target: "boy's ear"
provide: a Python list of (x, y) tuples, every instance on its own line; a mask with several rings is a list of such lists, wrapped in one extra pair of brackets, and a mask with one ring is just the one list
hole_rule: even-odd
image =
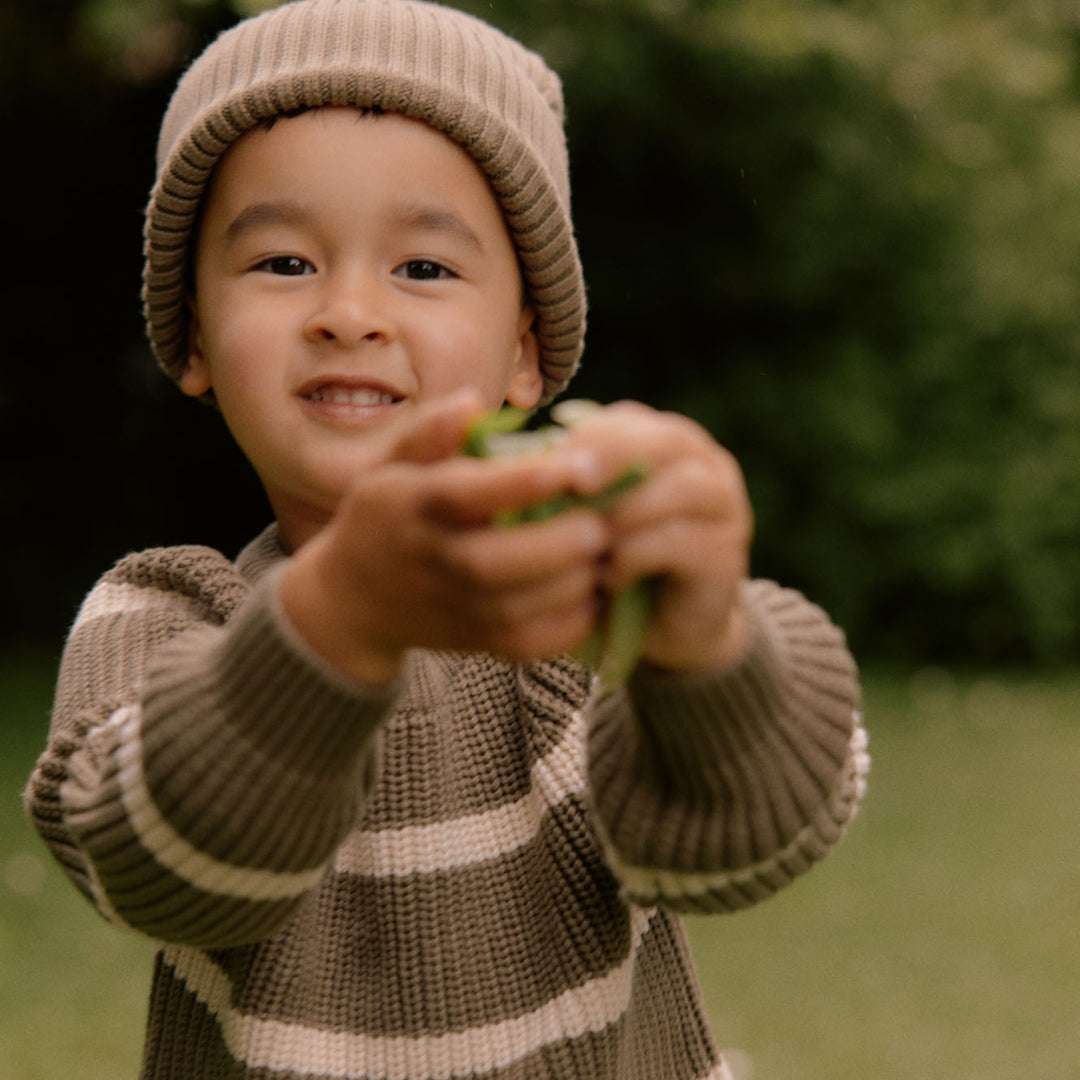
[(518, 329), (518, 353), (514, 369), (506, 396), (506, 402), (519, 408), (530, 409), (536, 405), (542, 395), (544, 386), (540, 363), (540, 349), (535, 330), (535, 313), (531, 305), (527, 304), (522, 309)]
[(202, 347), (201, 330), (194, 298), (189, 296), (187, 300), (188, 312), (188, 347), (185, 365), (178, 380), (178, 385), (184, 394), (194, 397), (201, 397), (209, 391), (212, 385), (209, 368)]

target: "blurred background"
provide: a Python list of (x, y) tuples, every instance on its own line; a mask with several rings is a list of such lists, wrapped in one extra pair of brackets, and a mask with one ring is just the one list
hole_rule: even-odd
[[(1080, 637), (1080, 323), (1076, 305), (1080, 251), (1080, 3), (1034, 0), (1006, 3), (915, 0), (462, 0), (471, 9), (542, 51), (565, 78), (577, 229), (590, 288), (591, 318), (585, 363), (572, 393), (607, 400), (630, 395), (701, 419), (744, 463), (759, 522), (755, 571), (805, 589), (844, 624), (860, 657), (894, 661), (1055, 662), (1076, 656)], [(182, 399), (149, 360), (138, 307), (142, 210), (152, 179), (157, 124), (178, 71), (223, 26), (263, 5), (254, 0), (4, 0), (0, 12), (0, 113), (7, 160), (5, 362), (0, 368), (5, 631), (54, 637), (98, 573), (128, 548), (198, 539), (235, 550), (268, 518), (260, 492), (213, 414)]]
[[(592, 305), (585, 363), (570, 393), (607, 401), (630, 396), (698, 418), (742, 461), (757, 515), (754, 572), (803, 589), (843, 626), (865, 671), (876, 768), (867, 809), (831, 870), (719, 931), (697, 929), (714, 1018), (736, 1045), (739, 1078), (1016, 1077), (1068, 1080), (1080, 1074), (1073, 1013), (1080, 956), (1080, 864), (1071, 844), (1080, 803), (1072, 768), (1080, 749), (1080, 364), (1080, 1), (1066, 0), (463, 0), (458, 3), (541, 51), (565, 80), (576, 222)], [(271, 3), (239, 0), (0, 0), (0, 117), (7, 189), (0, 395), (0, 529), (4, 640), (0, 721), (9, 753), (0, 773), (0, 1005), (23, 1039), (3, 1078), (95, 1074), (86, 1057), (117, 990), (140, 1000), (146, 984), (127, 977), (128, 946), (94, 922), (58, 925), (80, 903), (24, 833), (16, 795), (44, 738), (52, 673), (65, 630), (93, 580), (127, 550), (194, 540), (236, 552), (269, 518), (256, 481), (212, 411), (187, 401), (156, 371), (144, 339), (139, 303), (142, 209), (151, 183), (157, 125), (178, 73), (220, 28)], [(60, 1050), (37, 997), (54, 1007), (63, 984), (77, 1013), (93, 999), (78, 1072), (42, 1064)], [(75, 963), (60, 960), (64, 932), (80, 942)], [(52, 938), (57, 964), (37, 964), (42, 938)], [(120, 967), (85, 976), (87, 956)], [(108, 1047), (100, 1076), (120, 1075)]]

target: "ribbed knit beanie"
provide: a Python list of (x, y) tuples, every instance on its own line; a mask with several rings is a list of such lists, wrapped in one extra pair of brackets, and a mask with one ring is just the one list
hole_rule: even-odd
[(563, 389), (575, 370), (582, 351), (585, 321), (585, 290), (572, 226), (561, 83), (540, 57), (477, 18), (427, 0), (296, 0), (244, 21), (219, 36), (181, 77), (162, 123), (157, 152), (157, 176), (146, 213), (143, 300), (150, 341), (160, 365), (177, 379), (187, 359), (187, 310), (185, 298), (193, 232), (211, 171), (233, 141), (271, 116), (305, 107), (348, 106), (376, 108), (420, 119), (461, 145), (481, 167), (503, 209), (535, 309), (546, 402)]

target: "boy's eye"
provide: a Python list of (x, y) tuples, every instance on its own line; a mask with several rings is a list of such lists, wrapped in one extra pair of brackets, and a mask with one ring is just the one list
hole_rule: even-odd
[(408, 260), (396, 272), (412, 280), (437, 280), (442, 278), (455, 276), (452, 271), (441, 264), (432, 260), (422, 259)]
[(289, 255), (282, 255), (269, 258), (259, 263), (255, 268), (272, 274), (287, 276), (297, 276), (314, 273), (314, 267), (308, 262), (300, 257)]

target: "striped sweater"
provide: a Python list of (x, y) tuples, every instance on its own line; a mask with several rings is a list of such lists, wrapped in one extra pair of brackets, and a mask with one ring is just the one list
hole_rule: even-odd
[(233, 562), (205, 547), (177, 547), (128, 556), (102, 578), (83, 604), (64, 651), (49, 741), (26, 790), (27, 811), (69, 876), (105, 917), (158, 940), (142, 1076), (156, 1080), (363, 1078), (367, 1080), (615, 1080), (717, 1080), (728, 1075), (710, 1036), (678, 912), (734, 911), (769, 896), (827, 853), (855, 811), (868, 768), (854, 666), (838, 630), (798, 594), (761, 581), (746, 586), (750, 633), (743, 655), (728, 668), (687, 678), (640, 670), (623, 690), (600, 695), (583, 667), (563, 658), (522, 666), (481, 655), (417, 652), (391, 688), (362, 688), (336, 676), (293, 633), (277, 604), (275, 582), (285, 557), (271, 528)]

